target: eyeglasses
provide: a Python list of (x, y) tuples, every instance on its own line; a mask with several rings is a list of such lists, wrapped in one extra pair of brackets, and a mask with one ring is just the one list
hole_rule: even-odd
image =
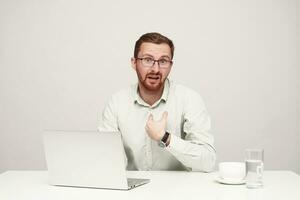
[(154, 66), (155, 64), (155, 62), (157, 62), (159, 67), (162, 68), (169, 68), (173, 63), (173, 61), (165, 59), (162, 59), (156, 60), (150, 57), (147, 57), (143, 58), (137, 58), (135, 59), (141, 60), (142, 65), (145, 67), (150, 68)]

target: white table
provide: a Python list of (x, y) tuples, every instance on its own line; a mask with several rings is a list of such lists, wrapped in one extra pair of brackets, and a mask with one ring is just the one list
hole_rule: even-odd
[(264, 171), (264, 188), (260, 189), (248, 189), (243, 185), (225, 185), (217, 183), (214, 179), (217, 173), (208, 173), (164, 171), (139, 171), (127, 172), (132, 177), (150, 178), (151, 182), (147, 184), (128, 191), (111, 190), (84, 188), (66, 187), (52, 186), (47, 183), (47, 171), (8, 171), (0, 174), (0, 199), (3, 200), (76, 200), (90, 200), (125, 199), (134, 200), (132, 199), (148, 200), (164, 199), (173, 200), (179, 199), (182, 200), (190, 200), (194, 199), (201, 200), (221, 200), (225, 199), (232, 200), (280, 200), (300, 200), (300, 176), (294, 172), (288, 171)]

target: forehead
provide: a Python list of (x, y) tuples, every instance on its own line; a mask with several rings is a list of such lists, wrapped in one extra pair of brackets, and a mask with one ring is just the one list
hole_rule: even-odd
[(171, 50), (168, 44), (164, 43), (160, 44), (157, 44), (145, 42), (146, 43), (142, 43), (141, 47), (140, 45), (140, 50), (138, 54), (140, 56), (146, 55), (150, 55), (156, 58), (158, 58), (164, 56), (169, 56), (167, 57), (171, 58)]

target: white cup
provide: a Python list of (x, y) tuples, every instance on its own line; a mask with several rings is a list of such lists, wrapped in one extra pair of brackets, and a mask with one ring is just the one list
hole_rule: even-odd
[(246, 172), (246, 167), (244, 162), (223, 162), (219, 163), (219, 177), (222, 179), (232, 181), (241, 181), (245, 178)]

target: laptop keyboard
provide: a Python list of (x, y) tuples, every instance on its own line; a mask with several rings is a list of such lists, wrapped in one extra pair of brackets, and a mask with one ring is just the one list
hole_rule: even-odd
[(141, 179), (127, 178), (128, 186), (133, 186), (141, 183)]

